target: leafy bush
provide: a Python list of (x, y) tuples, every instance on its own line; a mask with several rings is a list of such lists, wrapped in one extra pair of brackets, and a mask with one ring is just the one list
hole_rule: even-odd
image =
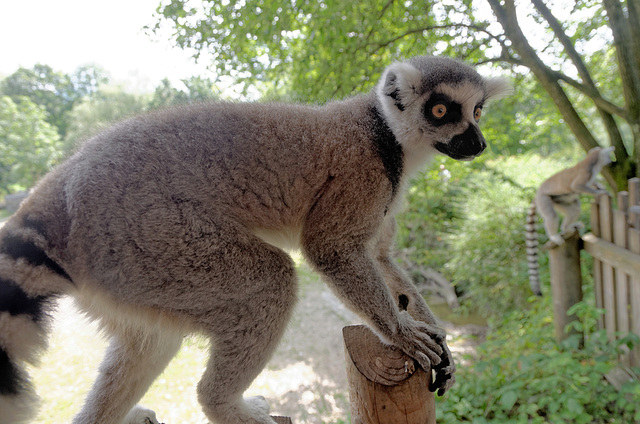
[(409, 253), (410, 260), (438, 270), (453, 282), (458, 293), (472, 300), (472, 308), (485, 315), (522, 306), (528, 296), (523, 232), (525, 215), (532, 195), (503, 173), (499, 173), (484, 163), (461, 163), (442, 158), (423, 178), (415, 181), (409, 192), (409, 207), (399, 218), (399, 246)]
[[(508, 310), (524, 308), (531, 293), (528, 282), (524, 229), (525, 219), (537, 187), (547, 177), (581, 158), (583, 154), (572, 150), (543, 160), (539, 155), (529, 154), (516, 157), (495, 157), (489, 160), (463, 163), (441, 158), (421, 178), (416, 180), (409, 191), (407, 210), (399, 216), (399, 247), (403, 248), (411, 261), (436, 269), (452, 281), (459, 295), (463, 297), (463, 309), (476, 311), (486, 316), (501, 315)], [(541, 251), (539, 259), (542, 282), (548, 281), (545, 253)], [(541, 222), (538, 226), (541, 242), (545, 239)], [(588, 224), (588, 214), (582, 220)], [(583, 208), (589, 209), (586, 201)]]
[(640, 420), (640, 383), (636, 381), (629, 382), (619, 392), (605, 381), (604, 377), (616, 364), (620, 345), (631, 341), (627, 338), (615, 343), (609, 342), (603, 331), (592, 331), (598, 311), (586, 302), (576, 305), (573, 311), (579, 318), (579, 325), (588, 335), (583, 349), (578, 349), (577, 338), (570, 338), (560, 346), (553, 340), (553, 326), (550, 314), (551, 302), (549, 298), (535, 301), (530, 310), (511, 312), (493, 323), (496, 331), (492, 331), (487, 340), (478, 350), (478, 357), (469, 365), (462, 367), (457, 374), (457, 382), (453, 389), (437, 403), (439, 422), (510, 423), (628, 423)]
[(406, 210), (398, 216), (398, 246), (406, 251), (411, 261), (442, 271), (449, 257), (449, 249), (448, 238), (458, 231), (463, 215), (464, 180), (469, 173), (469, 167), (441, 158), (432, 167), (414, 181), (408, 192)]
[[(555, 342), (550, 295), (540, 298), (530, 296), (524, 242), (524, 222), (537, 186), (550, 175), (582, 158), (585, 153), (570, 151), (543, 159), (534, 154), (469, 163), (460, 163), (441, 158), (423, 178), (415, 181), (409, 193), (409, 208), (399, 218), (399, 245), (409, 251), (410, 259), (443, 272), (465, 299), (463, 306), (491, 317), (491, 329), (487, 341), (479, 347), (477, 355), (459, 367), (456, 386), (437, 404), (439, 422), (546, 423), (626, 423), (640, 420), (640, 385), (637, 381), (629, 383), (619, 392), (604, 380), (604, 376), (616, 366), (620, 345), (634, 341), (628, 338), (610, 344), (604, 333), (595, 329), (599, 311), (594, 307), (592, 284), (588, 271), (591, 261), (585, 260), (584, 290), (585, 300), (571, 309), (578, 318), (571, 326), (587, 340), (582, 348), (576, 335), (560, 345)], [(549, 282), (546, 253), (541, 250), (539, 258), (542, 282)], [(581, 220), (588, 225), (588, 202), (585, 198)], [(539, 221), (540, 241), (545, 241), (544, 231)]]
[(524, 307), (529, 296), (526, 255), (524, 239), (524, 225), (532, 194), (502, 175), (493, 173), (488, 168), (474, 175), (465, 188), (465, 218), (457, 233), (452, 235), (449, 240), (450, 246), (449, 260), (445, 267), (446, 273), (454, 281), (459, 292), (464, 293), (466, 298), (471, 299), (472, 307), (485, 315)]

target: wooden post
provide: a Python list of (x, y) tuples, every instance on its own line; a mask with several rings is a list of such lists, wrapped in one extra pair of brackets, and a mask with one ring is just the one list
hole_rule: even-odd
[[(630, 205), (628, 218), (630, 227), (628, 236), (629, 248), (633, 253), (640, 254), (640, 178), (633, 178), (629, 180), (628, 190), (629, 192), (629, 201)], [(640, 275), (636, 273), (631, 275), (630, 288), (630, 298), (631, 331), (640, 337)], [(631, 366), (640, 367), (640, 346), (635, 346), (631, 353), (630, 358)]]
[[(630, 289), (631, 301), (630, 307), (631, 309), (631, 331), (640, 337), (640, 275), (636, 273), (632, 276)], [(629, 244), (630, 249), (633, 253), (640, 254), (640, 229), (635, 229), (633, 228), (629, 230), (630, 235)], [(634, 347), (630, 357), (631, 366), (640, 367), (640, 345)]]
[(628, 180), (628, 184), (629, 202), (630, 206), (640, 205), (640, 178), (636, 177)]
[(566, 326), (571, 322), (577, 319), (575, 316), (570, 316), (566, 313), (573, 305), (582, 300), (582, 284), (580, 262), (580, 237), (578, 231), (563, 236), (566, 242), (559, 246), (554, 244), (549, 250), (549, 259), (551, 275), (551, 285), (553, 301), (555, 328), (556, 341), (560, 342), (567, 338), (570, 334), (580, 334), (574, 330), (569, 333), (565, 333)]
[[(596, 309), (604, 309), (603, 298), (604, 300), (603, 291), (603, 277), (602, 262), (597, 258), (593, 256), (594, 289)], [(592, 232), (596, 237), (600, 237), (600, 214), (598, 197), (591, 204), (591, 212), (590, 219)], [(597, 320), (599, 329), (604, 329), (604, 319), (602, 314), (598, 314), (598, 318)]]
[[(611, 264), (603, 261), (602, 266), (603, 309), (605, 309), (604, 326), (609, 340), (614, 342), (616, 329), (616, 311), (614, 275), (614, 270)], [(609, 194), (600, 194), (598, 198), (600, 206), (600, 238), (608, 242), (613, 242), (613, 216), (611, 198)]]
[(431, 379), (431, 370), (424, 370), (417, 365), (414, 360), (395, 347), (384, 345), (374, 333), (366, 326), (359, 325), (343, 327), (347, 373), (349, 384), (352, 424), (435, 424), (435, 398), (433, 393), (428, 390)]
[(272, 416), (272, 417), (276, 422), (278, 424), (292, 424), (292, 422), (291, 418), (287, 417), (279, 416)]
[[(621, 268), (614, 268), (614, 274), (616, 313), (616, 330), (624, 334), (628, 333), (630, 329), (629, 305), (629, 277)], [(625, 191), (617, 192), (617, 209), (613, 210), (613, 240), (616, 245), (626, 249), (628, 244), (628, 228), (629, 228), (627, 212), (629, 208), (629, 193)], [(623, 353), (620, 359), (629, 366), (629, 356), (625, 354), (628, 350), (625, 346), (621, 346)]]

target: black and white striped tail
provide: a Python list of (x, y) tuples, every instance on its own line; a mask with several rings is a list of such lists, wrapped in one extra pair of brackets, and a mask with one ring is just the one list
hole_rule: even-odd
[(526, 218), (525, 235), (526, 247), (530, 287), (534, 294), (540, 296), (542, 295), (540, 286), (538, 256), (538, 243), (536, 208), (535, 204), (533, 201)]
[(55, 306), (55, 300), (62, 293), (61, 288), (72, 284), (68, 274), (44, 251), (45, 237), (32, 228), (24, 227), (16, 227), (12, 225), (12, 229), (4, 228), (0, 232), (0, 424), (16, 424), (29, 422), (37, 411), (37, 397), (31, 385), (25, 368), (27, 364), (36, 364), (39, 354), (46, 348), (48, 331), (50, 320), (49, 314)]

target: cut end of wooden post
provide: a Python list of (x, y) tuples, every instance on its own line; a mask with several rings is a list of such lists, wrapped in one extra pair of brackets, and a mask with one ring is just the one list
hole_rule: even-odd
[(363, 325), (343, 327), (347, 373), (349, 384), (352, 424), (387, 424), (392, 423), (415, 424), (435, 424), (435, 395), (429, 391), (429, 386), (432, 381), (432, 372), (417, 366), (414, 360), (396, 347), (384, 344), (370, 328)]
[[(566, 241), (575, 237), (579, 237), (579, 232), (576, 230), (572, 230), (563, 233), (560, 235), (566, 243)], [(543, 245), (542, 250), (548, 250), (561, 246), (556, 243), (550, 240)]]
[(343, 335), (347, 352), (357, 369), (370, 381), (388, 386), (396, 385), (410, 377), (415, 371), (417, 365), (413, 359), (396, 347), (383, 344), (377, 335), (368, 327), (361, 325), (343, 327)]

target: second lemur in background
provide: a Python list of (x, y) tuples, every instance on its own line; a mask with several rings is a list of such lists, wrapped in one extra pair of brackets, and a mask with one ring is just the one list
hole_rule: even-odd
[[(596, 195), (607, 191), (597, 185), (595, 179), (603, 167), (611, 163), (611, 153), (614, 148), (610, 147), (605, 148), (595, 147), (588, 152), (586, 158), (576, 164), (553, 175), (542, 183), (537, 192), (528, 214), (526, 224), (526, 242), (530, 285), (533, 292), (537, 295), (541, 295), (538, 260), (538, 243), (536, 227), (536, 212), (542, 217), (545, 230), (549, 240), (559, 245), (565, 242), (558, 230), (560, 226), (561, 233), (584, 227), (582, 223), (578, 221), (581, 209), (580, 202), (580, 193)], [(558, 212), (564, 216), (561, 227)]]

